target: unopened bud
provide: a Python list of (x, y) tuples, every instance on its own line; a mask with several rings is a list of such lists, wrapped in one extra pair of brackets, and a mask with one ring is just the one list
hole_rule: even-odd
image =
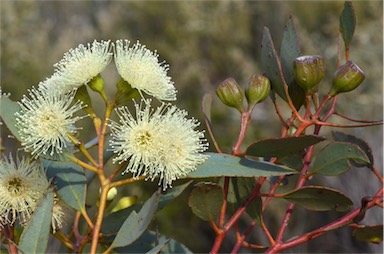
[(111, 188), (108, 192), (107, 196), (107, 200), (110, 201), (114, 199), (117, 194), (117, 189), (115, 187)]
[(310, 92), (323, 78), (325, 73), (325, 69), (323, 59), (321, 56), (301, 56), (296, 58), (294, 62), (294, 76), (297, 84), (307, 92)]
[(88, 86), (93, 90), (99, 93), (103, 91), (104, 87), (104, 81), (101, 76), (100, 74), (96, 76), (90, 81), (89, 80)]
[(247, 99), (249, 106), (249, 108), (253, 108), (256, 104), (261, 102), (265, 100), (268, 96), (269, 95), (271, 86), (268, 78), (262, 75), (259, 75), (253, 74), (249, 82), (248, 87), (245, 91), (245, 95)]
[(241, 88), (236, 81), (232, 78), (228, 78), (217, 87), (216, 92), (217, 95), (224, 104), (228, 106), (236, 108), (240, 112), (244, 112), (243, 100), (244, 96), (243, 92)]
[(329, 94), (333, 97), (339, 93), (348, 92), (355, 89), (356, 88), (364, 81), (365, 77), (364, 72), (355, 64), (351, 61), (347, 61), (344, 65), (340, 66), (336, 71), (334, 77), (332, 87), (330, 90)]
[[(106, 201), (110, 201), (112, 200), (116, 197), (117, 193), (117, 189), (114, 187), (112, 188), (108, 191), (106, 199), (108, 200)], [(101, 189), (99, 189), (99, 193), (101, 193)]]

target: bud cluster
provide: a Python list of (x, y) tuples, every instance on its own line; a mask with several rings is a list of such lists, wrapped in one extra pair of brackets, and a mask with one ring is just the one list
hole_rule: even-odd
[(258, 75), (254, 74), (249, 80), (247, 88), (243, 91), (239, 84), (232, 78), (228, 78), (217, 87), (216, 93), (220, 100), (226, 105), (237, 109), (241, 113), (245, 112), (244, 103), (244, 97), (246, 98), (248, 105), (248, 110), (252, 110), (255, 105), (263, 101), (268, 97), (271, 87), (270, 82), (268, 78), (262, 75)]
[[(317, 86), (323, 78), (325, 73), (325, 69), (323, 59), (321, 56), (301, 56), (296, 58), (294, 62), (294, 76), (296, 81), (299, 86), (305, 90), (307, 94), (310, 94), (317, 90)], [(356, 88), (364, 81), (365, 77), (364, 73), (356, 64), (351, 61), (347, 61), (344, 65), (340, 66), (336, 71), (334, 75), (332, 86), (328, 94), (333, 97), (340, 93), (348, 92)]]

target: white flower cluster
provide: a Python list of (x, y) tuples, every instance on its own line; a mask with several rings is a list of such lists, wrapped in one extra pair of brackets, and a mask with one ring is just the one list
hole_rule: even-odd
[[(30, 162), (24, 159), (20, 160), (17, 157), (16, 164), (10, 155), (9, 160), (5, 157), (0, 160), (0, 226), (7, 224), (14, 224), (17, 219), (20, 224), (24, 225), (28, 223), (40, 200), (48, 189), (50, 185), (44, 172), (44, 169), (40, 162), (36, 161)], [(68, 211), (70, 208), (56, 197), (53, 208), (52, 219), (52, 230), (55, 231), (63, 226), (63, 221), (66, 215), (66, 214), (61, 211)]]
[(197, 165), (205, 161), (207, 156), (200, 153), (207, 149), (207, 145), (203, 137), (203, 133), (194, 129), (200, 124), (194, 119), (186, 119), (187, 112), (167, 104), (163, 104), (155, 110), (151, 108), (151, 101), (148, 100), (139, 105), (135, 103), (136, 111), (136, 118), (131, 114), (127, 107), (122, 107), (116, 110), (120, 119), (120, 123), (114, 122), (110, 124), (113, 138), (110, 144), (118, 156), (112, 161), (121, 163), (129, 160), (126, 170), (133, 173), (135, 177), (143, 175), (152, 180), (156, 177), (160, 177), (159, 184), (163, 183), (163, 190), (172, 185), (172, 181), (184, 176), (195, 169)]
[[(167, 100), (169, 101), (176, 100), (176, 90), (171, 79), (167, 74), (168, 69), (168, 65), (158, 60), (158, 54), (152, 52), (138, 42), (129, 48), (130, 42), (126, 40), (118, 40), (115, 44), (105, 41), (89, 43), (85, 46), (81, 44), (76, 49), (70, 49), (58, 63), (54, 65), (55, 71), (53, 75), (45, 81), (41, 82), (38, 86), (44, 88), (48, 91), (58, 93), (66, 93), (85, 85), (100, 74), (107, 66), (110, 62), (113, 55), (118, 72), (120, 75), (131, 87), (136, 89), (141, 93), (143, 92), (160, 100)], [(113, 47), (115, 47), (115, 53), (111, 52)]]
[[(81, 44), (77, 48), (69, 50), (59, 62), (54, 65), (55, 71), (52, 76), (29, 91), (29, 97), (25, 96), (19, 103), (21, 108), (16, 114), (16, 124), (22, 144), (34, 157), (43, 156), (53, 156), (73, 151), (72, 137), (78, 129), (74, 124), (84, 117), (76, 116), (78, 111), (87, 106), (75, 101), (75, 96), (77, 89), (87, 84), (93, 89), (93, 80), (100, 79), (100, 74), (114, 57), (117, 70), (125, 84), (138, 91), (142, 98), (140, 105), (136, 104), (136, 116), (132, 115), (126, 106), (116, 109), (119, 121), (111, 123), (112, 135), (111, 144), (117, 156), (113, 162), (128, 162), (125, 172), (132, 172), (135, 177), (143, 175), (152, 180), (159, 177), (164, 189), (171, 186), (172, 181), (188, 174), (208, 157), (200, 153), (206, 150), (208, 146), (202, 132), (194, 129), (200, 124), (194, 119), (187, 119), (187, 112), (162, 102), (176, 100), (176, 90), (171, 79), (167, 74), (169, 66), (163, 62), (159, 62), (158, 54), (149, 50), (138, 42), (131, 46), (128, 40), (119, 40), (114, 43), (108, 41), (94, 42), (85, 46)], [(144, 97), (144, 93), (159, 100), (163, 105), (155, 109), (151, 109), (151, 100)]]

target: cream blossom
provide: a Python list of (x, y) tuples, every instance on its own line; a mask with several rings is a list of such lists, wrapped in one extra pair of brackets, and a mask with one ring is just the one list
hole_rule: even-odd
[(0, 160), (0, 222), (4, 224), (9, 223), (13, 224), (17, 218), (22, 225), (27, 222), (35, 209), (39, 201), (49, 186), (49, 183), (45, 175), (42, 165), (38, 161), (30, 162), (24, 159), (20, 160), (17, 158), (16, 164), (10, 155), (9, 160), (5, 157)]
[(135, 103), (136, 111), (136, 118), (131, 114), (127, 107), (121, 107), (116, 110), (119, 117), (119, 123), (112, 121), (110, 125), (112, 132), (112, 136), (111, 145), (117, 155), (112, 162), (128, 162), (125, 172), (129, 172), (133, 173), (135, 178), (142, 175), (153, 181), (156, 177), (160, 177), (159, 185), (163, 184), (163, 189), (171, 187), (172, 181), (184, 176), (196, 169), (196, 167), (207, 159), (207, 155), (202, 154), (208, 147), (202, 131), (194, 130), (199, 124), (197, 120), (193, 119), (186, 119), (187, 112), (169, 104), (163, 104), (155, 109), (151, 109), (151, 100), (145, 101), (143, 100), (140, 105)]
[(103, 41), (99, 42), (94, 40), (92, 44), (88, 43), (85, 47), (82, 43), (77, 47), (66, 52), (61, 60), (54, 65), (55, 71), (53, 75), (45, 82), (41, 83), (41, 85), (46, 87), (47, 89), (61, 93), (69, 92), (81, 86), (86, 84), (101, 73), (111, 61), (113, 54), (111, 51), (110, 41)]
[(41, 155), (46, 155), (53, 156), (61, 153), (72, 145), (66, 133), (73, 133), (78, 129), (74, 124), (83, 117), (73, 115), (83, 107), (80, 101), (73, 103), (74, 96), (74, 92), (67, 94), (60, 94), (48, 93), (43, 89), (33, 88), (29, 90), (29, 98), (25, 95), (19, 103), (21, 110), (15, 113), (16, 119), (16, 126), (19, 131), (21, 142), (27, 151), (30, 151), (33, 156), (37, 157)]
[(159, 62), (158, 58), (158, 54), (147, 49), (145, 45), (142, 45), (138, 42), (129, 48), (130, 42), (127, 40), (117, 40), (115, 46), (115, 63), (118, 71), (122, 78), (134, 88), (136, 88), (140, 93), (143, 92), (160, 100), (165, 100), (172, 101), (176, 100), (176, 90), (171, 79), (167, 74), (169, 66), (163, 62)]
[(52, 211), (52, 215), (51, 224), (53, 233), (55, 233), (57, 230), (62, 228), (66, 220), (71, 212), (71, 208), (65, 203), (60, 199), (56, 193), (54, 193), (54, 202)]

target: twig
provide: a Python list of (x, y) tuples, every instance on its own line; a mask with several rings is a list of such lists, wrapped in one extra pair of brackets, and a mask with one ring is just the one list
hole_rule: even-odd
[(348, 120), (350, 121), (364, 123), (373, 123), (377, 122), (378, 123), (383, 123), (383, 120), (378, 120), (374, 121), (370, 120), (364, 120), (352, 118), (341, 114), (336, 112), (333, 113), (333, 114)]

